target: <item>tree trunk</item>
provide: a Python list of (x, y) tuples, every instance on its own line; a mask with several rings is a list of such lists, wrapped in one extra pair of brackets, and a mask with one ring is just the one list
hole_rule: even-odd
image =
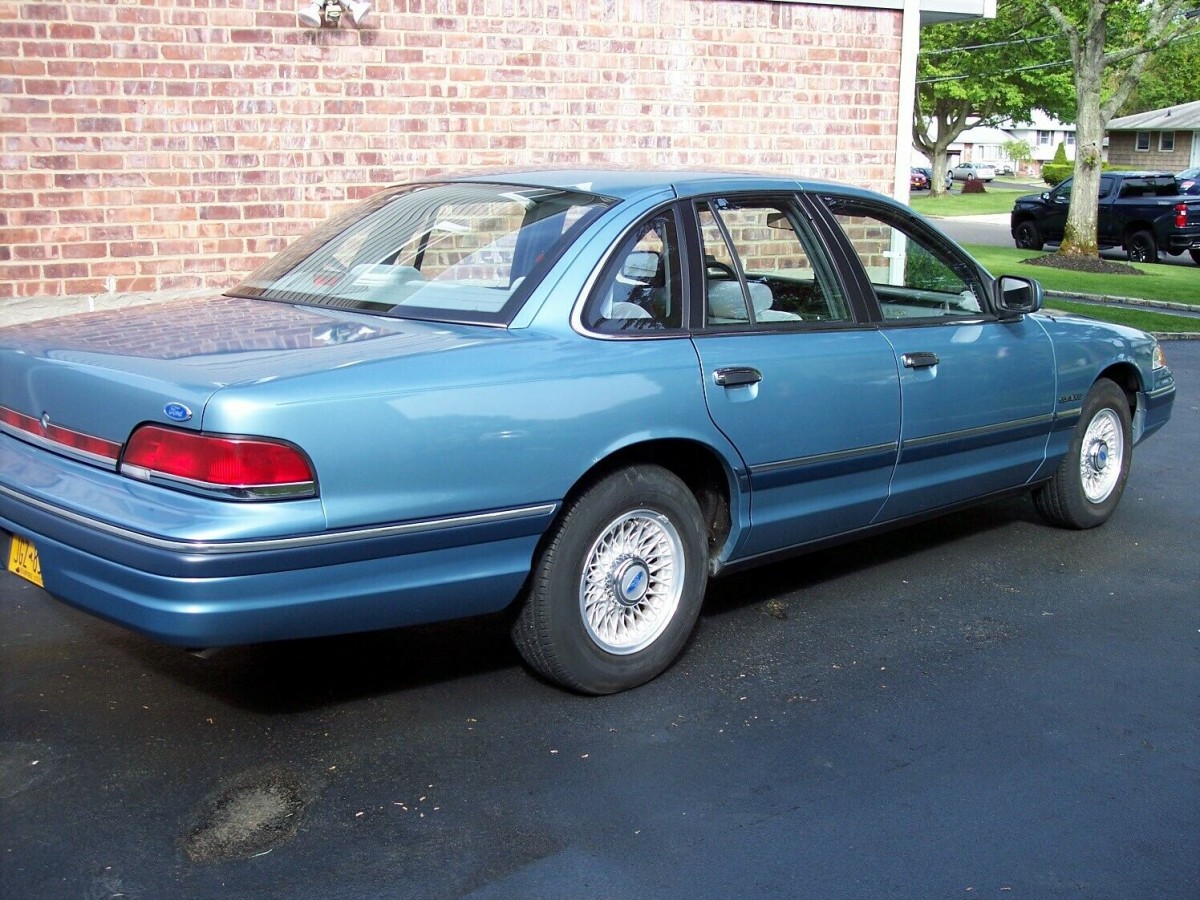
[(948, 168), (948, 153), (944, 147), (940, 153), (936, 153), (931, 160), (931, 184), (930, 189), (933, 196), (943, 196), (946, 192), (945, 179)]
[(1101, 111), (1101, 80), (1104, 70), (1105, 34), (1105, 15), (1100, 15), (1090, 22), (1088, 31), (1080, 42), (1075, 75), (1077, 104), (1075, 160), (1073, 175), (1072, 198), (1064, 231), (1064, 237), (1058, 252), (1065, 255), (1099, 257), (1097, 232), (1099, 188), (1103, 162), (1102, 149), (1106, 120)]

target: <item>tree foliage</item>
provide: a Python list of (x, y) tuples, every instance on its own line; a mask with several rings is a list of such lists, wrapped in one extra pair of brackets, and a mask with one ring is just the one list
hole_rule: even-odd
[(931, 159), (933, 171), (931, 190), (935, 195), (943, 190), (948, 148), (969, 126), (992, 124), (1002, 119), (1028, 120), (1034, 107), (1055, 111), (1071, 104), (1071, 73), (1061, 64), (1064, 54), (1061, 38), (1044, 11), (1026, 0), (1000, 0), (995, 20), (975, 20), (963, 23), (947, 23), (923, 28), (913, 127), (913, 143)]
[(1004, 142), (1001, 146), (1003, 151), (1010, 160), (1019, 168), (1020, 164), (1030, 162), (1034, 159), (1033, 149), (1027, 141), (1013, 138)]
[(1117, 116), (1123, 116), (1168, 107), (1200, 99), (1200, 34), (1190, 36), (1184, 36), (1153, 54), (1127, 100), (1118, 111)]

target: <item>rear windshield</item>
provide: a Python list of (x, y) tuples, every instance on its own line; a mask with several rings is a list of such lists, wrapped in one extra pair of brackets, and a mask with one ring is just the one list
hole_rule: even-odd
[(450, 322), (507, 324), (535, 284), (585, 227), (614, 201), (584, 193), (562, 189), (483, 183), (450, 183), (401, 187), (385, 191), (330, 220), (271, 260), (229, 293), (234, 296), (364, 311), (392, 316)]

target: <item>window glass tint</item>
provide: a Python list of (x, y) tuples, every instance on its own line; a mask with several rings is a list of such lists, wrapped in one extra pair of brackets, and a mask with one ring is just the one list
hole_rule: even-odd
[(369, 311), (373, 313), (447, 321), (499, 323), (508, 321), (523, 297), (588, 222), (609, 204), (608, 200), (571, 191), (506, 185), (459, 183), (389, 190), (333, 219), (267, 263), (233, 291), (232, 295)]
[(843, 198), (827, 198), (827, 203), (856, 253), (873, 287), (884, 317), (888, 319), (977, 316), (986, 309), (985, 289), (973, 266), (948, 244), (918, 228), (897, 211)]
[(591, 330), (607, 333), (628, 333), (681, 328), (683, 323), (683, 298), (679, 241), (673, 212), (665, 211), (638, 226), (623, 239), (590, 298), (584, 317), (584, 325)]
[(846, 321), (850, 319), (847, 305), (830, 278), (823, 277), (816, 269), (786, 205), (764, 201), (714, 201), (696, 205), (705, 261), (705, 307), (707, 324), (714, 326), (752, 325), (775, 328), (788, 323)]

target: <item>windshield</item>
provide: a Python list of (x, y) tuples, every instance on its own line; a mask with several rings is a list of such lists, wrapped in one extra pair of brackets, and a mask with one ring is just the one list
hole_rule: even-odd
[(366, 311), (377, 314), (451, 322), (506, 324), (534, 286), (586, 225), (613, 202), (607, 199), (563, 189), (481, 183), (449, 183), (392, 188), (335, 217), (275, 257), (229, 293), (234, 296)]

